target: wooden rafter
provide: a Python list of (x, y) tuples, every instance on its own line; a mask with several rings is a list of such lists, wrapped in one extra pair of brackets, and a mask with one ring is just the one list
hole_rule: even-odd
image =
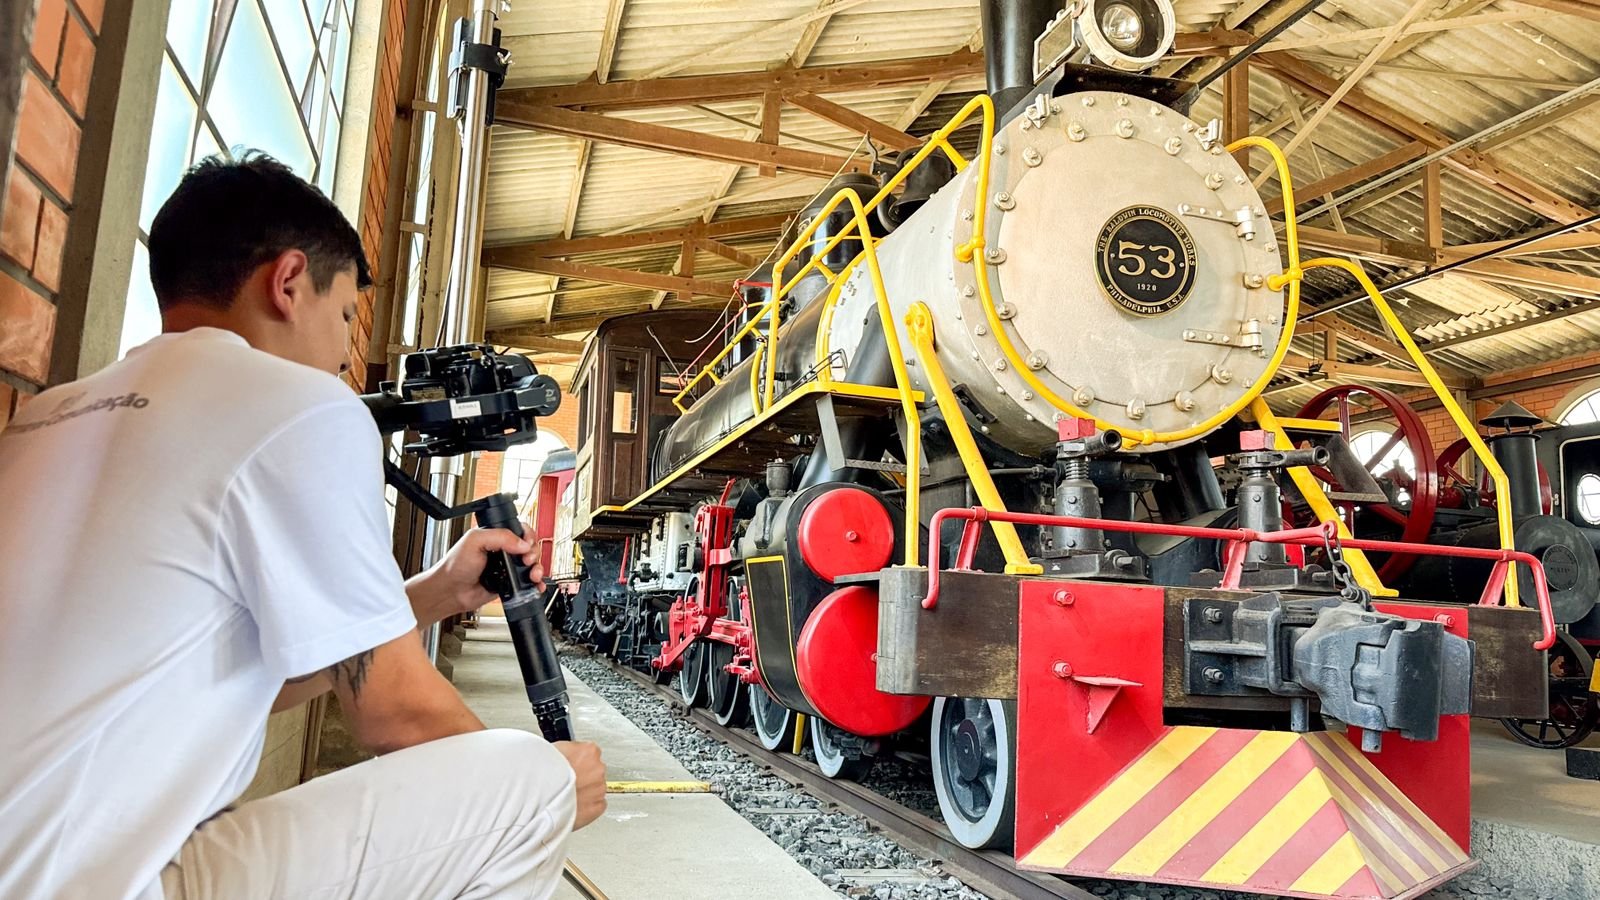
[[(1590, 211), (1553, 191), (1507, 169), (1489, 155), (1465, 148), (1444, 159), (1445, 164), (1462, 175), (1556, 221), (1571, 222), (1590, 215)], [(1448, 135), (1364, 93), (1358, 87), (1345, 92), (1339, 109), (1385, 132), (1405, 140), (1421, 141), (1431, 150), (1442, 149), (1454, 142)], [(1279, 78), (1312, 94), (1326, 98), (1333, 96), (1339, 85), (1337, 80), (1286, 52), (1259, 55), (1256, 60)]]
[[(768, 92), (762, 96), (762, 104), (759, 139), (760, 143), (772, 146), (780, 146), (782, 101), (781, 95), (776, 92)], [(758, 167), (758, 174), (763, 177), (775, 177), (777, 173), (776, 165), (764, 163)]]
[[(1383, 174), (1423, 156), (1427, 151), (1426, 145), (1419, 141), (1412, 141), (1366, 162), (1353, 166), (1297, 189), (1297, 205), (1301, 200), (1338, 192), (1366, 180)], [(1265, 205), (1269, 214), (1275, 215), (1283, 211), (1282, 197), (1275, 195), (1267, 200)]]
[(797, 91), (784, 94), (783, 99), (790, 104), (819, 118), (857, 133), (866, 135), (876, 142), (897, 150), (918, 146), (920, 140), (891, 125), (880, 122), (837, 103), (807, 92)]
[(832, 7), (837, 4), (839, 0), (818, 0), (817, 11), (824, 14), (805, 24), (789, 57), (789, 65), (798, 68), (804, 66), (831, 20), (833, 13)]
[(501, 124), (709, 160), (755, 166), (770, 164), (782, 170), (829, 176), (840, 170), (865, 170), (868, 164), (865, 160), (851, 160), (827, 154), (723, 137), (592, 113), (551, 107), (542, 107), (501, 100), (497, 106), (497, 122)]
[[(1450, 271), (1487, 282), (1546, 291), (1570, 297), (1600, 298), (1600, 277), (1505, 259), (1489, 258), (1463, 264)], [(1303, 226), (1299, 230), (1299, 241), (1304, 248), (1350, 255), (1359, 259), (1410, 266), (1426, 266), (1452, 260), (1424, 244), (1333, 231)], [(1455, 261), (1462, 258), (1458, 248), (1452, 248)]]
[[(1222, 134), (1225, 142), (1230, 143), (1251, 134), (1250, 85), (1250, 64), (1245, 60), (1223, 75), (1222, 92), (1223, 100)], [(1242, 148), (1234, 152), (1234, 156), (1241, 166), (1248, 166), (1250, 148)]]
[(1350, 73), (1345, 76), (1332, 91), (1325, 95), (1325, 102), (1302, 127), (1297, 128), (1295, 135), (1283, 149), (1284, 157), (1290, 157), (1296, 148), (1309, 140), (1316, 129), (1330, 115), (1391, 46), (1401, 38), (1407, 26), (1424, 13), (1435, 0), (1414, 0), (1398, 22), (1381, 30), (1379, 42)]
[[(1600, 249), (1600, 233), (1591, 231), (1565, 233), (1532, 242), (1502, 254), (1507, 257), (1523, 256), (1562, 251)], [(1512, 243), (1512, 239), (1462, 245), (1444, 248), (1439, 255), (1443, 261), (1450, 261), (1500, 249)]]
[[(630, 313), (651, 310), (648, 302), (631, 303), (619, 303), (615, 308), (601, 312), (555, 319), (550, 322), (515, 326), (515, 332), (525, 337), (583, 333), (592, 330), (609, 319)], [(675, 309), (722, 308), (727, 301), (725, 297), (716, 299), (697, 299), (690, 304), (674, 305)], [(500, 343), (510, 343), (498, 340), (499, 331), (489, 333), (489, 341)]]
[[(1575, 82), (1550, 79), (1541, 79), (1512, 74), (1491, 73), (1453, 69), (1442, 69), (1387, 63), (1379, 63), (1372, 68), (1374, 72), (1479, 84), (1501, 84), (1562, 92), (1578, 86)], [(1296, 56), (1305, 61), (1336, 67), (1350, 65), (1357, 60), (1332, 54), (1303, 51), (1297, 51)], [(1394, 52), (1392, 47), (1385, 58), (1391, 58)]]
[(750, 268), (758, 266), (761, 262), (760, 258), (714, 239), (702, 237), (695, 242), (699, 249)]
[(593, 110), (688, 105), (758, 97), (770, 91), (784, 92), (794, 90), (823, 93), (920, 83), (983, 73), (983, 54), (964, 49), (949, 54), (853, 66), (797, 68), (782, 67), (768, 71), (619, 81), (602, 84), (590, 81), (566, 85), (504, 90), (497, 95), (497, 103), (530, 106), (573, 106)]
[[(1309, 320), (1301, 320), (1297, 325), (1296, 334), (1322, 334), (1331, 339), (1341, 338), (1369, 352), (1404, 365), (1412, 365), (1413, 362), (1403, 346), (1391, 339), (1368, 330), (1338, 315), (1327, 315)], [(1465, 382), (1471, 380), (1472, 376), (1438, 360), (1432, 360), (1434, 367), (1442, 373)], [(1325, 351), (1325, 356), (1330, 359), (1336, 358), (1336, 353)]]
[(1600, 20), (1600, 5), (1586, 0), (1518, 0), (1518, 2), (1556, 12), (1580, 17), (1592, 20)]
[[(1349, 378), (1412, 386), (1428, 386), (1428, 381), (1421, 372), (1408, 369), (1395, 369), (1379, 366), (1341, 362), (1330, 359), (1316, 359), (1297, 354), (1292, 353), (1284, 355), (1283, 368), (1301, 374), (1318, 374), (1337, 380)], [(1472, 386), (1472, 382), (1440, 373), (1442, 381), (1451, 389), (1462, 389)]]
[(701, 279), (646, 272), (589, 263), (570, 262), (565, 260), (532, 256), (523, 251), (500, 249), (485, 250), (485, 265), (539, 274), (555, 275), (565, 278), (650, 290), (665, 291), (725, 298), (731, 292), (731, 282)]
[(539, 353), (551, 353), (582, 354), (585, 342), (560, 339), (529, 333), (516, 329), (506, 329), (493, 332), (493, 342)]
[[(1546, 10), (1513, 10), (1456, 17), (1443, 17), (1421, 22), (1405, 22), (1392, 44), (1405, 37), (1426, 37), (1450, 31), (1491, 25), (1516, 23), (1551, 17), (1557, 14)], [(1397, 26), (1390, 25), (1290, 38), (1283, 38), (1269, 42), (1259, 52), (1268, 53), (1357, 42), (1383, 38)]]
[(1423, 170), (1422, 191), (1423, 235), (1425, 243), (1436, 251), (1443, 246), (1443, 209), (1441, 168), (1437, 161), (1426, 165)]
[(775, 35), (800, 30), (812, 22), (828, 18), (835, 14), (874, 0), (835, 0), (837, 1), (792, 18), (765, 23), (751, 30), (717, 44), (706, 47), (699, 47), (692, 53), (686, 54), (674, 61), (657, 67), (649, 72), (647, 77), (654, 78), (669, 75), (707, 58), (714, 58), (729, 51), (736, 50), (754, 41), (770, 38)]
[[(514, 253), (537, 257), (559, 257), (675, 244), (694, 238), (692, 226), (673, 227), (612, 235), (539, 241), (502, 245), (485, 249), (485, 259), (496, 253)], [(781, 213), (722, 220), (706, 225), (700, 236), (715, 239), (742, 235), (765, 234), (782, 230), (792, 214)]]
[(621, 22), (627, 0), (609, 0), (608, 9), (598, 56), (595, 76), (597, 83), (604, 84), (609, 80), (621, 31)]

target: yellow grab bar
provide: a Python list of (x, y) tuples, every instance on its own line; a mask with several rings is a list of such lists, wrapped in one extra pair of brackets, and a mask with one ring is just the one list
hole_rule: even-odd
[[(980, 502), (990, 511), (1003, 512), (1005, 507), (968, 426), (963, 410), (955, 396), (938, 360), (935, 348), (932, 316), (926, 304), (919, 301), (912, 305), (906, 321), (913, 348), (926, 375), (928, 384), (945, 419), (947, 427)], [(1004, 556), (1007, 574), (1042, 574), (1042, 567), (1031, 562), (1012, 523), (992, 520), (991, 524)]]
[[(1475, 425), (1455, 401), (1449, 390), (1382, 295), (1359, 264), (1346, 259), (1331, 257), (1321, 257), (1301, 263), (1301, 269), (1334, 268), (1345, 271), (1356, 279), (1396, 338), (1428, 383), (1476, 454), (1495, 485), (1498, 497), (1503, 498), (1497, 509), (1497, 521), (1502, 549), (1514, 549), (1514, 528), (1511, 509), (1509, 479), (1478, 433)], [(1520, 606), (1516, 571), (1513, 562), (1508, 570), (1504, 591), (1506, 606)]]

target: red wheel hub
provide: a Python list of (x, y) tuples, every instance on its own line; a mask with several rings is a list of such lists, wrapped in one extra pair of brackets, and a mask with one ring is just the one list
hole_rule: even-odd
[(821, 715), (832, 724), (858, 735), (871, 736), (890, 734), (912, 725), (932, 701), (928, 696), (890, 694), (876, 689), (876, 655), (878, 632), (878, 597), (875, 589), (862, 585), (850, 585), (830, 593), (809, 617), (801, 631), (796, 647), (796, 670), (803, 693)]
[(822, 494), (810, 503), (801, 515), (796, 532), (801, 559), (820, 577), (830, 581), (842, 575), (879, 571), (889, 560), (894, 549), (894, 526), (889, 514), (875, 496), (858, 488), (839, 488)]

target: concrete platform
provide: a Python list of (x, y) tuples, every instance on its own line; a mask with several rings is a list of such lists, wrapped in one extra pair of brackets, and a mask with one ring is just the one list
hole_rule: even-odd
[[(1473, 856), (1479, 858), (1488, 874), (1504, 878), (1527, 890), (1527, 896), (1574, 898), (1600, 897), (1600, 782), (1566, 777), (1564, 751), (1541, 750), (1516, 743), (1497, 722), (1476, 719), (1473, 724)], [(1584, 746), (1600, 746), (1600, 737), (1592, 737)]]
[[(651, 900), (682, 896), (725, 897), (761, 896), (797, 900), (827, 900), (838, 896), (714, 794), (622, 794), (610, 796), (606, 815), (571, 837), (568, 856), (612, 900)], [(454, 683), (469, 704), (488, 726), (535, 730), (513, 651), (502, 620), (482, 619), (478, 628), (470, 631), (460, 656), (454, 659)], [(668, 752), (568, 671), (567, 680), (575, 729), (582, 738), (600, 743), (611, 781), (690, 781), (694, 778)], [(564, 883), (554, 895), (561, 900), (580, 900), (582, 894)]]

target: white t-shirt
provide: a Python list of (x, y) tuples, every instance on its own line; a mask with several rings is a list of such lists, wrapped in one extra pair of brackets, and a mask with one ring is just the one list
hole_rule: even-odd
[(160, 897), (158, 874), (197, 825), (235, 799), (255, 774), (271, 703), (287, 678), (313, 673), (416, 627), (393, 556), (382, 485), (382, 441), (371, 418), (351, 390), (334, 376), (257, 351), (230, 331), (199, 329), (158, 337), (92, 377), (42, 393), (0, 435), (0, 896), (8, 899)]

